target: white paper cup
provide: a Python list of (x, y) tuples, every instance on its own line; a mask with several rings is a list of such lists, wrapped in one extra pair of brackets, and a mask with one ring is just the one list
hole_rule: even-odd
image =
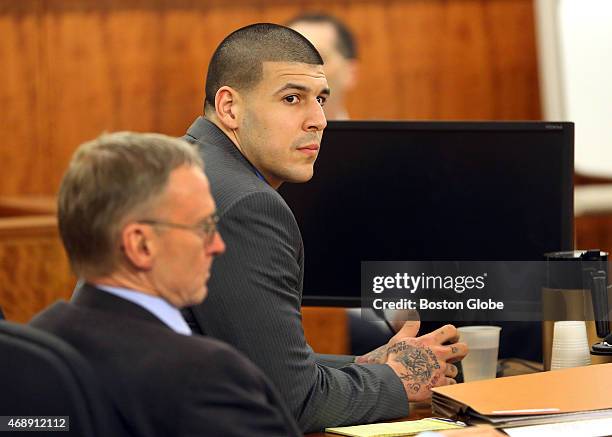
[(466, 327), (459, 327), (460, 341), (467, 343), (469, 349), (469, 353), (462, 361), (463, 373), (465, 382), (495, 378), (496, 376), (499, 341), (501, 327), (495, 326), (470, 326)]
[(586, 325), (584, 321), (560, 321), (554, 323), (554, 332), (551, 361), (551, 370), (566, 368), (583, 366), (591, 364), (591, 360), (586, 329)]

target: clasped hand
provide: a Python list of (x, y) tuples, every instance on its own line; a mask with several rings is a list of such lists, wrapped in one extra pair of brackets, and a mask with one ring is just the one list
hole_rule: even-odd
[(388, 343), (363, 356), (358, 357), (355, 362), (359, 364), (373, 363), (389, 365), (401, 380), (406, 391), (409, 401), (422, 401), (431, 398), (431, 388), (456, 383), (455, 378), (458, 372), (457, 367), (452, 363), (460, 360), (468, 354), (467, 344), (458, 342), (459, 337), (457, 329), (452, 325), (446, 325), (425, 335), (416, 337), (421, 323), (417, 321), (407, 321), (397, 334), (392, 337)]

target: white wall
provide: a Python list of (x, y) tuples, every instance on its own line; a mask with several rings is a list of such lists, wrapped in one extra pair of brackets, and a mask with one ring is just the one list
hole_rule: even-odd
[(612, 0), (536, 0), (536, 13), (541, 86), (544, 118), (549, 119), (574, 121), (576, 125), (576, 138), (575, 165), (578, 172), (589, 175), (612, 177)]

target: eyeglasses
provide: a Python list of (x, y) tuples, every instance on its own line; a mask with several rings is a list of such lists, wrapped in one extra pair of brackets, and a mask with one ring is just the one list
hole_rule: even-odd
[(217, 232), (217, 223), (219, 222), (219, 218), (216, 212), (194, 225), (188, 225), (163, 221), (159, 220), (149, 219), (138, 220), (137, 223), (147, 224), (155, 226), (162, 226), (186, 230), (194, 232), (202, 238), (206, 246), (211, 245)]

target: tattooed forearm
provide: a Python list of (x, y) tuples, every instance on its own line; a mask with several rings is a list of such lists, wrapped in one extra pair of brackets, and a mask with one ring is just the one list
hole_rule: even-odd
[(387, 351), (388, 345), (384, 345), (372, 351), (365, 355), (356, 358), (355, 362), (359, 364), (382, 364), (385, 362), (387, 355)]

